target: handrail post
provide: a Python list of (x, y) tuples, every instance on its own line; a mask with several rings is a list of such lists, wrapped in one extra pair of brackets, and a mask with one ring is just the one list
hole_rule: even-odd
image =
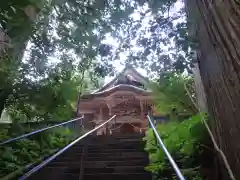
[(147, 115), (147, 117), (149, 121), (150, 125), (152, 128), (156, 137), (156, 138), (158, 141), (162, 149), (170, 162), (173, 168), (176, 173), (178, 178), (181, 180), (185, 180), (185, 179), (181, 172), (179, 168), (168, 151), (163, 142), (152, 121), (150, 116), (148, 116), (152, 114), (149, 113), (149, 115)]
[(108, 131), (108, 122), (105, 126), (105, 135), (107, 136), (109, 134)]

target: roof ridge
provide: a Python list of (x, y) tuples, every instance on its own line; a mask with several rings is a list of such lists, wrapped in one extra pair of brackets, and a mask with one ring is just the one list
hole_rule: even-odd
[(131, 70), (135, 72), (133, 73), (135, 73), (143, 79), (148, 82), (149, 81), (148, 78), (145, 77), (140, 73), (131, 65), (126, 65), (124, 69), (119, 73), (115, 76), (116, 77), (111, 80), (111, 81), (104, 85), (102, 87), (92, 93), (96, 93), (101, 91), (108, 87), (108, 86), (117, 80), (122, 74), (128, 70)]

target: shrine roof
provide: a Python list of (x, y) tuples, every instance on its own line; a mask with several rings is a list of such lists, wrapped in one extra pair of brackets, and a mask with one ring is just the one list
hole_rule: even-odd
[(106, 97), (115, 92), (120, 90), (125, 91), (132, 91), (140, 95), (144, 96), (148, 96), (151, 92), (152, 91), (142, 89), (142, 88), (137, 87), (132, 85), (124, 84), (120, 84), (115, 86), (114, 86), (110, 88), (106, 89), (102, 91), (95, 92), (90, 94), (88, 94), (81, 96), (81, 99), (87, 99), (97, 97)]
[(134, 79), (135, 79), (140, 82), (144, 84), (147, 84), (149, 81), (146, 77), (142, 76), (138, 71), (131, 66), (127, 65), (114, 79), (109, 82), (99, 89), (93, 92), (92, 94), (98, 93), (102, 91), (104, 91), (109, 88), (111, 88), (115, 82), (119, 79), (121, 75), (130, 75), (134, 77)]

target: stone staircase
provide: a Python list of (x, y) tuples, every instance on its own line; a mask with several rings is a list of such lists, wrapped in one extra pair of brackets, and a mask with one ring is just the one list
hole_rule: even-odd
[(62, 180), (94, 180), (98, 179), (111, 180), (132, 180), (136, 179), (141, 180), (146, 180), (151, 179), (151, 175), (143, 169), (148, 163), (148, 158), (147, 154), (143, 151), (144, 145), (141, 139), (143, 136), (139, 134), (129, 134), (131, 135), (99, 136), (91, 136), (85, 139), (81, 142), (75, 145), (54, 160), (39, 171), (34, 174), (27, 179), (32, 180), (51, 180), (55, 179)]

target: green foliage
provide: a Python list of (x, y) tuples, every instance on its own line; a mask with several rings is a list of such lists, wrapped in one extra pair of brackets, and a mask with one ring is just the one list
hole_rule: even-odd
[[(74, 137), (74, 133), (67, 128), (62, 127), (57, 129), (45, 132), (29, 137), (30, 138), (20, 140), (0, 147), (0, 151), (1, 155), (0, 160), (0, 177), (2, 177), (17, 170), (26, 166), (27, 165), (41, 161), (44, 157), (48, 156), (60, 148), (68, 144)], [(13, 130), (5, 128), (5, 130), (1, 130), (0, 141), (8, 139), (12, 133)], [(33, 131), (29, 129), (31, 128), (26, 128), (22, 127), (23, 130), (28, 131)], [(16, 134), (20, 135), (15, 130), (14, 130)]]
[[(73, 101), (77, 99), (77, 91), (81, 93), (86, 92), (86, 84), (84, 76), (89, 76), (87, 81), (95, 87), (99, 86), (99, 79), (113, 73), (112, 61), (118, 59), (121, 52), (128, 56), (127, 62), (147, 69), (159, 73), (165, 71), (174, 70), (182, 72), (188, 68), (189, 62), (185, 55), (189, 52), (188, 44), (181, 49), (186, 49), (185, 53), (175, 53), (182, 42), (187, 39), (185, 22), (179, 22), (177, 21), (185, 16), (181, 7), (174, 15), (166, 14), (177, 1), (176, 0), (170, 1), (163, 0), (159, 1), (147, 1), (143, 0), (127, 1), (128, 0), (116, 1), (108, 0), (104, 1), (92, 0), (86, 1), (82, 0), (78, 1), (69, 0), (39, 1), (34, 0), (21, 2), (14, 0), (1, 3), (0, 26), (0, 31), (4, 32), (5, 39), (11, 40), (11, 45), (2, 57), (0, 53), (1, 62), (0, 81), (0, 112), (6, 107), (15, 119), (23, 121), (49, 119), (63, 119), (71, 117), (75, 108)], [(114, 47), (112, 43), (106, 42), (109, 35), (113, 37), (119, 42), (118, 47)], [(76, 86), (75, 74), (80, 76), (78, 84)], [(173, 47), (169, 45), (173, 40), (177, 45)], [(163, 46), (168, 46), (167, 51), (162, 52)], [(139, 18), (133, 18), (133, 13), (138, 14)], [(56, 58), (56, 63), (50, 62)], [(132, 51), (132, 49), (139, 49), (139, 51)], [(147, 25), (142, 24), (143, 20)]]
[(145, 6), (141, 6), (142, 4), (135, 9), (135, 13), (139, 16), (135, 16), (120, 27), (121, 32), (117, 37), (120, 41), (115, 58), (119, 58), (123, 54), (128, 57), (125, 62), (144, 69), (153, 77), (163, 72), (169, 71), (182, 72), (186, 71), (191, 72), (190, 64), (192, 60), (191, 47), (193, 43), (187, 32), (186, 14), (184, 4), (181, 0), (159, 0), (157, 1), (150, 1), (149, 3), (145, 3)]
[[(200, 170), (202, 153), (203, 153), (205, 147), (207, 137), (206, 136), (206, 131), (204, 125), (202, 124), (200, 115), (197, 115), (181, 122), (170, 122), (165, 124), (161, 124), (157, 126), (157, 130), (161, 137), (169, 152), (180, 168), (184, 174), (186, 178), (195, 179), (201, 179)], [(145, 140), (146, 144), (145, 150), (149, 153), (150, 164), (145, 168), (149, 171), (156, 175), (156, 179), (162, 179), (167, 178), (171, 179), (176, 175), (172, 169), (171, 165), (166, 157), (164, 153), (159, 146), (152, 130), (153, 129), (149, 129), (146, 134)]]
[[(186, 87), (192, 87), (193, 80), (191, 77), (182, 75), (183, 74), (176, 73), (172, 73), (168, 72), (170, 73), (162, 74), (158, 80), (157, 78), (157, 83), (153, 83), (149, 85), (153, 92), (154, 100), (155, 98), (155, 103), (159, 112), (165, 113), (169, 113), (172, 109), (176, 109), (178, 113), (179, 112), (183, 112), (191, 114), (196, 114), (197, 110), (189, 96), (189, 95), (186, 90)], [(192, 89), (188, 88), (188, 89), (192, 91), (189, 92), (193, 99), (194, 99), (194, 93)]]
[[(100, 78), (93, 75), (87, 75), (90, 73), (83, 68), (83, 73), (78, 73), (76, 65), (73, 65), (70, 60), (63, 60), (55, 66), (48, 68), (46, 77), (37, 77), (40, 79), (35, 79), (27, 77), (32, 73), (23, 67), (19, 72), (19, 77), (16, 76), (15, 83), (11, 83), (11, 79), (7, 81), (7, 76), (4, 83), (0, 83), (2, 87), (0, 95), (0, 100), (2, 97), (1, 107), (1, 111), (4, 106), (10, 114), (14, 121), (19, 121), (23, 122), (30, 121), (53, 120), (66, 120), (70, 118), (75, 115), (76, 103), (79, 92), (82, 93), (88, 90), (94, 89)], [(15, 76), (10, 76), (13, 78)]]
[[(113, 1), (109, 0), (105, 1), (75, 1), (71, 0), (53, 1), (37, 1), (33, 0), (20, 2), (15, 0), (10, 0), (6, 2), (1, 2), (0, 25), (1, 42), (0, 47), (0, 113), (6, 107), (16, 121), (24, 121), (48, 119), (63, 119), (71, 117), (75, 108), (73, 101), (76, 101), (78, 92), (82, 93), (88, 89), (87, 84), (91, 84), (96, 88), (99, 84), (99, 79), (104, 77), (113, 71), (111, 61), (113, 50), (112, 45), (103, 42), (107, 34), (117, 34), (123, 24), (131, 19), (129, 15), (143, 2), (134, 1), (130, 3), (129, 1)], [(88, 83), (85, 82), (86, 78), (86, 73), (88, 76)], [(2, 46), (9, 43), (8, 47)], [(54, 59), (58, 62), (52, 63)], [(76, 79), (76, 75), (81, 77)]]

